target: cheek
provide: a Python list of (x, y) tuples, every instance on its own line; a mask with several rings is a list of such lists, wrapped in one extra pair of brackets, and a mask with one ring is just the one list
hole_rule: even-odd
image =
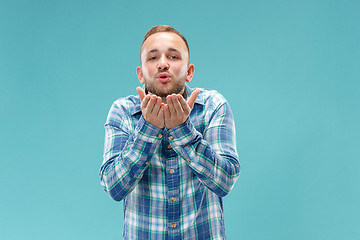
[(186, 76), (187, 74), (187, 65), (183, 65), (178, 68), (180, 68), (179, 71), (179, 75), (182, 76)]
[(149, 74), (151, 70), (151, 68), (150, 70), (148, 66), (144, 66), (142, 69), (143, 75), (147, 80), (150, 76), (150, 74)]

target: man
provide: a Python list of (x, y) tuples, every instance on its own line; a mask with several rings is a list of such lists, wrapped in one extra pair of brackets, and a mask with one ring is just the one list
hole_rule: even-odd
[(145, 89), (137, 87), (138, 96), (130, 96), (116, 100), (110, 110), (105, 126), (106, 134), (105, 139), (104, 160), (100, 171), (102, 187), (116, 201), (124, 200), (124, 239), (225, 239), (222, 199), (232, 188), (238, 178), (240, 169), (236, 148), (234, 122), (230, 108), (226, 100), (218, 92), (198, 89), (194, 90), (188, 87), (184, 82), (190, 82), (194, 73), (194, 65), (189, 63), (189, 49), (186, 39), (172, 27), (164, 25), (154, 26), (145, 36), (141, 49), (141, 66), (137, 67), (137, 75), (140, 83), (145, 84)]

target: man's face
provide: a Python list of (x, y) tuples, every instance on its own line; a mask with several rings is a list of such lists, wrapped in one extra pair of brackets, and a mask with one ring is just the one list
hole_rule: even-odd
[(184, 91), (185, 81), (191, 81), (194, 71), (194, 64), (188, 64), (189, 59), (187, 47), (181, 37), (173, 33), (167, 32), (159, 32), (161, 33), (156, 33), (150, 36), (144, 43), (141, 50), (141, 59), (142, 67), (137, 67), (137, 74), (140, 82), (145, 84), (145, 88), (151, 93), (163, 98), (173, 93), (179, 94), (183, 94)]

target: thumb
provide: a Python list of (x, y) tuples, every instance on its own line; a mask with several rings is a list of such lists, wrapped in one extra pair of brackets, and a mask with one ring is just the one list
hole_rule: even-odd
[(196, 88), (198, 89), (196, 89), (191, 93), (190, 97), (187, 102), (187, 103), (192, 110), (194, 104), (197, 97), (200, 92), (200, 89)]
[(146, 95), (144, 89), (140, 87), (137, 87), (136, 90), (137, 91), (140, 98), (141, 103), (142, 101), (145, 97)]

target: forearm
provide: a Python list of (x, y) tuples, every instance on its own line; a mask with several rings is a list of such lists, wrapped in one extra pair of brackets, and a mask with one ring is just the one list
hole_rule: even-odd
[(148, 123), (142, 118), (141, 118), (133, 132), (128, 135), (124, 134), (120, 129), (111, 125), (106, 125), (106, 135), (104, 156), (104, 160), (100, 171), (101, 183), (104, 189), (114, 200), (119, 201), (128, 195), (134, 188), (141, 178), (149, 163), (153, 152), (155, 152), (161, 140), (158, 136), (160, 129)]
[(221, 197), (225, 196), (232, 188), (239, 176), (240, 167), (236, 150), (235, 136), (233, 124), (232, 116), (225, 116), (223, 113), (221, 121), (215, 122), (204, 132), (204, 136), (196, 130), (190, 120), (188, 120), (183, 124), (176, 128), (170, 130), (170, 133), (173, 139), (170, 143), (173, 148), (182, 158), (186, 160), (189, 166), (203, 183), (206, 186), (215, 193)]

